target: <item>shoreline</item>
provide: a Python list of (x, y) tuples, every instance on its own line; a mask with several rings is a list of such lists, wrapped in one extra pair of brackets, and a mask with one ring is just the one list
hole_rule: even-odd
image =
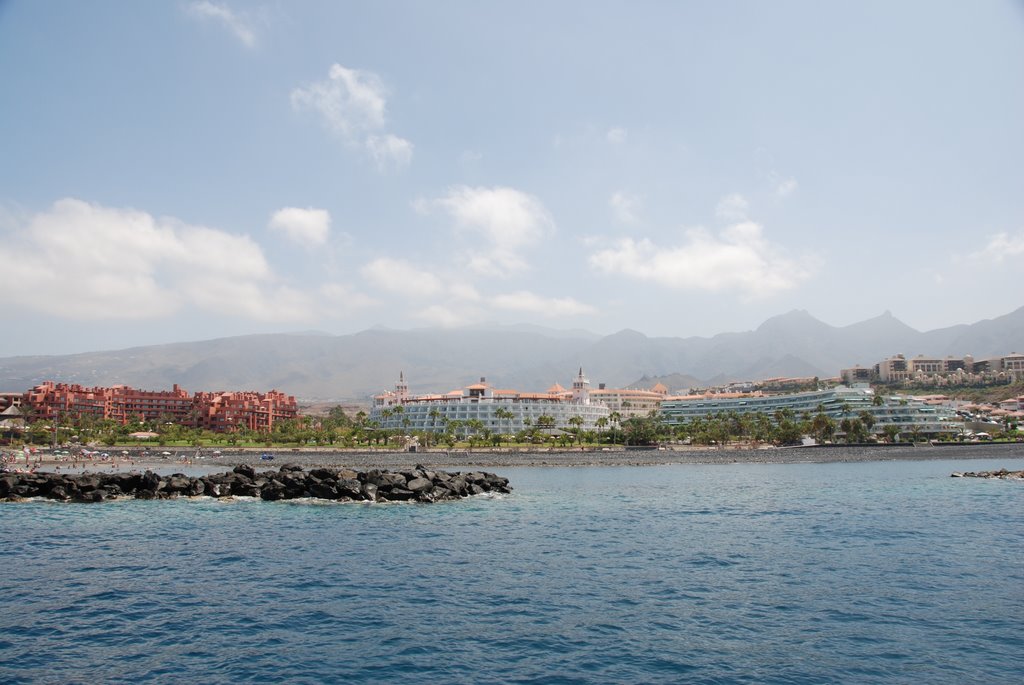
[[(681, 464), (817, 464), (904, 460), (911, 461), (965, 459), (1009, 459), (1024, 458), (1024, 443), (995, 443), (963, 444), (944, 444), (844, 446), (840, 445), (784, 448), (728, 448), (718, 449), (696, 448), (674, 449), (521, 451), (515, 450), (398, 452), (394, 451), (305, 449), (284, 451), (243, 449), (222, 451), (220, 455), (202, 455), (197, 459), (193, 450), (183, 451), (172, 457), (144, 456), (134, 450), (127, 456), (120, 454), (108, 460), (76, 460), (75, 465), (69, 460), (33, 459), (29, 466), (35, 465), (38, 471), (94, 469), (108, 471), (183, 468), (228, 468), (242, 464), (275, 469), (284, 464), (297, 464), (307, 468), (332, 467), (406, 469), (421, 465), (431, 468), (460, 468), (628, 466), (651, 466)], [(274, 454), (274, 460), (262, 459), (264, 453)], [(26, 463), (20, 462), (10, 466), (24, 468)]]

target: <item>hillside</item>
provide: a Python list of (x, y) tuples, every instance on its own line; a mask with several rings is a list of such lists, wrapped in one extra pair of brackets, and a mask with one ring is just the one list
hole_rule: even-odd
[(984, 357), (1024, 350), (1024, 307), (999, 318), (921, 333), (887, 314), (845, 327), (832, 327), (800, 309), (768, 319), (754, 331), (725, 333), (708, 338), (649, 337), (632, 329), (601, 337), (582, 331), (559, 331), (529, 326), (503, 326), (405, 331), (373, 329), (342, 337), (319, 333), (256, 335), (61, 356), (12, 357), (0, 359), (0, 391), (22, 391), (45, 379), (96, 385), (127, 384), (146, 389), (170, 388), (175, 382), (190, 391), (228, 389), (280, 389), (305, 399), (362, 400), (393, 385), (399, 371), (404, 371), (413, 392), (444, 392), (484, 377), (495, 386), (539, 391), (557, 381), (565, 385), (581, 365), (595, 386), (602, 381), (612, 387), (631, 385), (644, 378), (672, 378), (671, 391), (692, 385), (785, 376), (835, 376), (844, 366), (869, 365), (895, 353)]

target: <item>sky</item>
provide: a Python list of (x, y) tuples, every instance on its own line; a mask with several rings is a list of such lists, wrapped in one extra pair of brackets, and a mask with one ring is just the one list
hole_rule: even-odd
[(837, 327), (889, 312), (920, 331), (1000, 316), (1024, 304), (1024, 3), (1006, 0), (827, 3), (813, 1), (631, 2), (413, 2), (0, 0), (0, 273), (5, 284), (0, 356), (70, 353), (258, 333), (304, 331), (348, 334), (376, 326), (404, 329), (522, 323), (607, 334), (629, 327), (651, 336), (703, 336), (754, 329), (767, 318), (800, 308)]

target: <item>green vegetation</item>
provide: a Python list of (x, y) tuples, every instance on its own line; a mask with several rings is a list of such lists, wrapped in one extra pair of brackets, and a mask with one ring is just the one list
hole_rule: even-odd
[[(785, 445), (798, 444), (806, 434), (822, 442), (860, 443), (874, 440), (875, 418), (867, 411), (856, 413), (848, 409), (838, 421), (821, 411), (796, 416), (791, 410), (781, 410), (770, 416), (761, 413), (741, 414), (731, 411), (678, 424), (667, 424), (659, 412), (625, 418), (618, 411), (598, 420), (596, 429), (584, 429), (582, 417), (571, 417), (567, 430), (556, 429), (554, 417), (545, 415), (518, 431), (512, 432), (513, 413), (502, 409), (497, 430), (486, 427), (478, 420), (448, 420), (439, 415), (431, 415), (432, 431), (411, 431), (407, 428), (384, 430), (361, 411), (350, 417), (339, 407), (332, 408), (325, 416), (278, 422), (270, 433), (244, 429), (231, 433), (213, 433), (163, 421), (122, 424), (109, 420), (98, 420), (89, 417), (60, 423), (55, 429), (49, 422), (30, 420), (21, 440), (38, 445), (75, 443), (108, 447), (143, 446), (151, 448), (340, 448), (405, 449), (410, 443), (425, 448), (472, 449), (486, 447), (507, 447), (511, 448), (637, 446), (679, 443), (707, 446), (728, 446), (736, 443)], [(993, 437), (1015, 439), (1019, 434), (1015, 422), (1005, 421), (1001, 431)], [(896, 440), (895, 427), (886, 426), (881, 440)], [(155, 437), (138, 440), (129, 435), (141, 431), (156, 433)]]

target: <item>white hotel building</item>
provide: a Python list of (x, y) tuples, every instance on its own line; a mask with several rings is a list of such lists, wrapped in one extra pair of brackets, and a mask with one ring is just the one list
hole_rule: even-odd
[(544, 393), (530, 393), (492, 388), (482, 377), (479, 383), (444, 394), (411, 396), (403, 372), (394, 390), (375, 396), (369, 418), (383, 429), (398, 429), (410, 432), (417, 431), (444, 432), (452, 421), (464, 422), (479, 420), (484, 428), (494, 433), (512, 433), (537, 425), (542, 416), (552, 417), (554, 428), (567, 429), (574, 426), (569, 420), (576, 416), (582, 419), (581, 430), (593, 430), (598, 428), (597, 421), (602, 418), (608, 418), (612, 410), (602, 404), (592, 402), (589, 382), (581, 369), (569, 392), (557, 384)]

